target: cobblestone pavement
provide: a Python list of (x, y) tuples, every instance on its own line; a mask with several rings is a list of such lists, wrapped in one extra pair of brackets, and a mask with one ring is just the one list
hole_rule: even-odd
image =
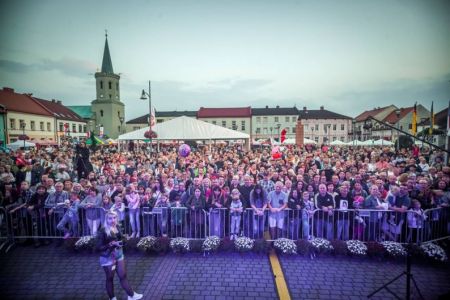
[[(129, 281), (134, 288), (145, 295), (145, 299), (277, 299), (277, 294), (268, 257), (264, 255), (228, 253), (224, 253), (205, 256), (198, 254), (147, 256), (140, 253), (127, 253), (126, 257)], [(7, 254), (0, 254), (0, 299), (107, 299), (104, 287), (104, 273), (98, 263), (98, 255), (74, 253), (51, 245), (36, 249), (29, 247), (18, 247)], [(297, 256), (280, 258), (292, 299), (363, 299), (374, 289), (404, 270), (401, 263), (343, 258), (322, 257), (312, 260)], [(450, 291), (450, 276), (448, 267), (413, 265), (413, 272), (426, 299), (435, 299), (439, 295)], [(120, 287), (116, 276), (115, 281), (115, 288), (117, 299), (126, 299), (126, 295)], [(405, 279), (391, 286), (393, 290), (401, 292), (399, 296), (404, 297), (403, 290)], [(384, 291), (376, 299), (393, 299), (392, 295)]]
[[(365, 259), (351, 258), (319, 257), (313, 260), (302, 257), (285, 257), (280, 257), (284, 274), (293, 299), (362, 299), (381, 286), (405, 271), (406, 266), (404, 262), (380, 261)], [(428, 265), (421, 263), (416, 264), (412, 263), (412, 273), (425, 299), (436, 299), (441, 295), (450, 292), (450, 266)], [(401, 299), (406, 299), (406, 275), (389, 286)], [(394, 299), (393, 295), (384, 290), (376, 294), (372, 299)], [(412, 299), (420, 299), (412, 284), (411, 282)]]

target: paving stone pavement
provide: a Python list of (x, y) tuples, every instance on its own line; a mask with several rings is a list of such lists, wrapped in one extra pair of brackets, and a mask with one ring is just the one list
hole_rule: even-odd
[[(126, 254), (129, 281), (138, 292), (144, 293), (146, 299), (278, 299), (268, 257), (264, 255), (229, 253), (222, 253), (204, 256), (200, 254), (149, 256), (136, 252)], [(18, 247), (8, 254), (0, 254), (0, 299), (107, 299), (104, 287), (104, 273), (98, 263), (98, 254), (74, 253), (51, 245), (36, 249), (29, 247)], [(320, 257), (312, 260), (297, 256), (281, 256), (280, 259), (292, 299), (363, 299), (374, 289), (403, 271), (404, 265), (396, 262), (383, 262), (345, 258)], [(449, 267), (420, 265), (413, 265), (413, 273), (426, 299), (436, 299), (438, 295), (450, 291), (450, 276)], [(126, 295), (120, 287), (117, 276), (114, 281), (117, 299), (126, 299)], [(400, 296), (404, 298), (404, 280), (392, 285), (393, 290), (401, 292)], [(373, 299), (393, 299), (392, 295), (384, 291)]]
[[(313, 260), (297, 256), (290, 257), (281, 255), (280, 260), (292, 299), (367, 299), (367, 295), (391, 280), (404, 271), (406, 266), (404, 262), (398, 261), (380, 261), (365, 259), (342, 257), (338, 258), (332, 257), (318, 257)], [(450, 265), (429, 265), (412, 262), (412, 273), (425, 299), (437, 299), (441, 294), (450, 293)], [(406, 276), (388, 286), (402, 299), (406, 299)], [(384, 290), (376, 294), (372, 299), (395, 299), (393, 295)], [(411, 282), (412, 299), (420, 299), (412, 284)]]

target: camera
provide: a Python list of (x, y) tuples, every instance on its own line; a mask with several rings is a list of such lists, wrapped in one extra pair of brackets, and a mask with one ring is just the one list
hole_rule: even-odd
[(119, 247), (123, 247), (123, 242), (121, 241), (117, 241), (117, 246)]

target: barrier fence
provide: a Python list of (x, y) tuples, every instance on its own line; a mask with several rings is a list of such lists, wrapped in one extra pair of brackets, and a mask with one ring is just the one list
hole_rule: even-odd
[[(423, 211), (413, 211), (399, 212), (388, 210), (377, 210), (353, 209), (324, 211), (317, 209), (313, 211), (285, 209), (280, 211), (245, 209), (241, 212), (231, 211), (226, 208), (214, 208), (209, 210), (180, 207), (158, 207), (151, 209), (145, 207), (137, 209), (126, 209), (118, 212), (119, 222), (125, 233), (132, 237), (153, 236), (182, 237), (193, 239), (200, 239), (210, 236), (229, 237), (246, 236), (254, 239), (263, 238), (266, 231), (270, 232), (271, 240), (282, 237), (292, 239), (307, 239), (315, 237), (344, 240), (357, 239), (365, 242), (389, 240), (403, 243), (432, 241), (448, 237), (450, 232), (450, 212), (449, 207), (434, 208)], [(95, 234), (104, 221), (105, 210), (99, 207), (81, 208), (75, 211), (60, 207), (54, 209), (44, 208), (30, 210), (24, 207), (1, 208), (0, 209), (0, 241), (3, 247), (6, 241), (12, 242), (22, 239), (37, 240), (59, 239), (65, 236), (77, 237)]]

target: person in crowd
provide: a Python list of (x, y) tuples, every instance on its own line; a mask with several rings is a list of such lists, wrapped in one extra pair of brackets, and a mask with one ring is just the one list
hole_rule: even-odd
[(99, 261), (104, 270), (106, 278), (106, 289), (109, 299), (116, 300), (114, 292), (114, 274), (117, 273), (122, 287), (128, 296), (128, 300), (136, 300), (141, 299), (143, 295), (135, 292), (131, 287), (128, 281), (127, 276), (124, 257), (123, 248), (124, 238), (119, 226), (118, 225), (118, 217), (116, 213), (112, 211), (108, 211), (105, 216), (105, 222), (98, 232), (96, 249), (101, 253)]
[[(72, 236), (76, 237), (79, 236), (78, 226), (79, 224), (79, 218), (78, 211), (80, 203), (80, 199), (78, 198), (78, 194), (75, 192), (71, 192), (69, 199), (64, 201), (65, 212), (61, 220), (57, 225), (57, 229), (64, 232), (64, 240)], [(70, 224), (70, 228), (65, 227), (68, 224)]]
[(305, 191), (302, 195), (301, 207), (302, 225), (302, 229), (303, 239), (311, 239), (312, 235), (310, 229), (311, 228), (310, 223), (311, 223), (314, 212), (314, 202), (311, 200), (309, 192)]
[(240, 227), (241, 217), (243, 211), (243, 207), (242, 203), (240, 199), (240, 194), (239, 190), (235, 188), (236, 189), (233, 189), (231, 193), (232, 201), (230, 205), (230, 214), (231, 218), (230, 231), (230, 239), (232, 240), (236, 239), (239, 235), (240, 231)]
[(256, 184), (254, 188), (250, 194), (250, 205), (253, 210), (253, 234), (254, 238), (263, 238), (264, 232), (264, 227), (265, 221), (266, 211), (268, 204), (268, 200), (266, 192), (260, 184)]
[(139, 217), (140, 213), (140, 198), (138, 193), (135, 189), (133, 185), (130, 185), (132, 186), (126, 188), (126, 193), (125, 197), (128, 207), (129, 220), (130, 222), (132, 231), (131, 238), (139, 238), (140, 236), (140, 221)]
[(353, 208), (353, 199), (349, 192), (349, 187), (344, 184), (339, 187), (339, 193), (334, 197), (336, 207), (335, 216), (337, 223), (337, 227), (336, 238), (339, 240), (349, 240), (350, 236), (350, 226), (351, 222), (354, 218), (354, 214), (352, 210)]
[(190, 209), (190, 218), (191, 228), (190, 236), (194, 238), (199, 238), (203, 237), (204, 233), (204, 227), (203, 229), (205, 215), (204, 210), (206, 207), (206, 202), (205, 197), (202, 193), (202, 190), (200, 186), (197, 186), (194, 190), (192, 195), (188, 201)]
[(423, 231), (424, 227), (424, 223), (427, 218), (424, 212), (421, 208), (421, 202), (415, 199), (412, 202), (411, 208), (408, 210), (407, 215), (408, 227), (409, 231), (408, 233), (407, 242), (411, 242), (415, 243), (423, 241), (424, 233)]
[(289, 228), (288, 238), (295, 240), (297, 240), (299, 236), (301, 214), (302, 194), (299, 194), (298, 189), (291, 189), (288, 195), (288, 199), (287, 206), (288, 209), (287, 213)]
[(282, 192), (283, 184), (280, 180), (275, 183), (275, 189), (268, 194), (269, 221), (269, 229), (272, 239), (282, 238), (282, 233), (284, 226), (284, 211), (287, 206), (288, 198), (286, 194)]
[(84, 214), (89, 230), (90, 235), (95, 236), (99, 227), (100, 223), (100, 208), (102, 200), (100, 196), (97, 192), (95, 188), (91, 187), (88, 194), (81, 203), (80, 207), (84, 209)]
[(314, 199), (315, 207), (320, 210), (316, 214), (316, 237), (325, 237), (324, 232), (326, 232), (326, 238), (330, 240), (333, 239), (333, 233), (334, 215), (333, 211), (336, 206), (332, 195), (327, 192), (327, 188), (325, 184), (319, 184), (318, 188), (319, 192), (315, 195)]

